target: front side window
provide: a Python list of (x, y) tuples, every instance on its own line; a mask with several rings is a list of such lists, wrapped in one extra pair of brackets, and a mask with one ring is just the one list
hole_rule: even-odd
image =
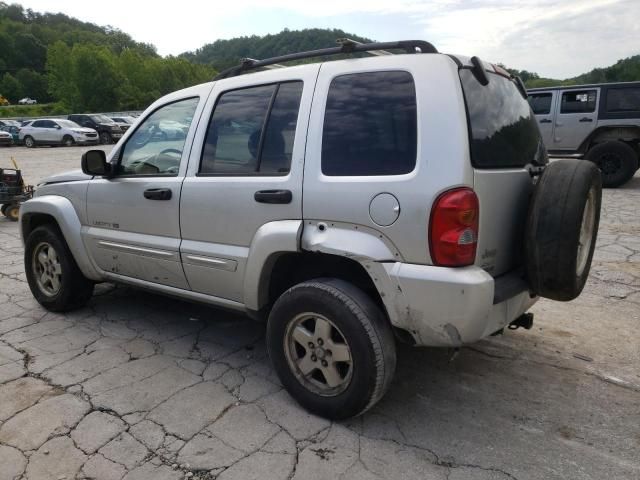
[(545, 115), (550, 113), (551, 109), (552, 97), (552, 93), (543, 93), (535, 94), (528, 94), (528, 100), (533, 111), (537, 115)]
[(34, 128), (46, 128), (46, 121), (42, 120), (39, 120), (34, 122), (30, 125)]
[(208, 128), (202, 155), (200, 174), (219, 175), (284, 175), (289, 172), (303, 83), (298, 81), (236, 90), (223, 93), (218, 100)]
[(399, 71), (387, 71), (350, 74), (336, 77), (331, 83), (327, 99), (322, 140), (322, 174), (329, 176), (358, 176), (397, 175), (409, 173), (415, 168), (417, 152), (417, 119), (415, 86), (411, 73)]
[(596, 90), (580, 90), (578, 91), (569, 91), (562, 94), (561, 107), (560, 114), (586, 113), (595, 112), (597, 92)]
[(119, 175), (177, 175), (186, 138), (199, 98), (195, 97), (175, 102), (161, 107), (146, 118), (129, 138), (122, 149), (118, 170)]

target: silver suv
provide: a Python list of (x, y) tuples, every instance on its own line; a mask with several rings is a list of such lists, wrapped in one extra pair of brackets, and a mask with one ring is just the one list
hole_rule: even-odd
[[(53, 176), (38, 187), (36, 197), (21, 207), (21, 230), (25, 245), (25, 270), (34, 297), (47, 308), (58, 312), (83, 305), (91, 298), (94, 282), (119, 282), (242, 312), (266, 321), (266, 344), (276, 372), (291, 395), (312, 412), (336, 419), (360, 414), (377, 402), (389, 387), (396, 365), (396, 339), (417, 346), (459, 347), (510, 327), (531, 327), (532, 316), (526, 312), (540, 296), (566, 301), (580, 294), (589, 272), (600, 211), (601, 187), (599, 170), (590, 162), (563, 160), (549, 164), (523, 85), (505, 71), (478, 59), (440, 54), (426, 41), (358, 45), (348, 41), (337, 47), (261, 61), (247, 60), (208, 83), (172, 93), (153, 103), (106, 158), (103, 151), (89, 151), (82, 157), (82, 171)], [(290, 60), (373, 51), (374, 56), (281, 68), (267, 68)], [(163, 136), (162, 124), (184, 124), (186, 136)], [(382, 54), (385, 49), (401, 54)]]
[(75, 144), (97, 144), (99, 139), (96, 131), (90, 128), (84, 128), (72, 121), (64, 119), (39, 119), (22, 126), (19, 132), (19, 139), (23, 144), (29, 148), (35, 147), (37, 145), (60, 145), (71, 146)]
[(547, 88), (529, 89), (529, 101), (539, 124), (542, 136), (548, 151), (555, 156), (569, 156), (587, 159), (596, 163), (602, 172), (603, 186), (608, 187), (616, 187), (622, 185), (632, 178), (640, 166), (640, 82), (615, 83)]

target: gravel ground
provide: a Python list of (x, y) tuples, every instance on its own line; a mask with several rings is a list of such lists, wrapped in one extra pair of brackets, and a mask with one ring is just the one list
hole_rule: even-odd
[[(605, 191), (600, 231), (591, 277), (581, 298), (567, 304), (541, 300), (533, 309), (536, 316), (532, 331), (515, 330), (462, 349), (452, 358), (451, 350), (400, 348), (396, 378), (387, 396), (368, 414), (348, 422), (332, 423), (303, 412), (282, 389), (267, 360), (261, 325), (229, 313), (119, 286), (101, 285), (87, 308), (64, 315), (47, 313), (33, 300), (25, 280), (17, 224), (0, 219), (0, 479), (214, 479), (367, 479), (382, 478), (462, 480), (551, 479), (640, 479), (640, 214), (640, 175), (623, 188)], [(78, 166), (83, 148), (0, 149), (0, 165), (6, 165), (13, 154), (30, 182)]]

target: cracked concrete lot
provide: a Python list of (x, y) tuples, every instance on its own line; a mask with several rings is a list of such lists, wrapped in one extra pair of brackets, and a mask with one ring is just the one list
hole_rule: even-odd
[[(536, 316), (532, 331), (512, 331), (460, 350), (452, 360), (451, 350), (400, 348), (396, 378), (384, 399), (366, 415), (346, 422), (332, 423), (301, 411), (279, 384), (266, 356), (263, 325), (226, 312), (120, 286), (100, 285), (87, 308), (63, 315), (45, 312), (32, 298), (23, 274), (22, 249), (17, 224), (0, 219), (0, 480), (81, 479), (119, 480), (228, 479), (490, 479), (640, 479), (640, 176), (623, 188), (605, 191), (600, 233), (591, 277), (581, 298), (566, 304), (542, 300), (533, 309)], [(0, 152), (0, 166), (13, 154), (33, 184), (46, 175), (78, 166), (82, 148), (12, 148)]]

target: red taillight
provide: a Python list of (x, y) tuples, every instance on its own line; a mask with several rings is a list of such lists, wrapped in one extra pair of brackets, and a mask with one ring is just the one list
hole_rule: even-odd
[(430, 220), (429, 237), (430, 252), (434, 264), (439, 266), (458, 267), (473, 264), (475, 260), (478, 234), (479, 214), (479, 204), (477, 196), (473, 190), (465, 187), (451, 190), (443, 193), (436, 200), (432, 208)]

